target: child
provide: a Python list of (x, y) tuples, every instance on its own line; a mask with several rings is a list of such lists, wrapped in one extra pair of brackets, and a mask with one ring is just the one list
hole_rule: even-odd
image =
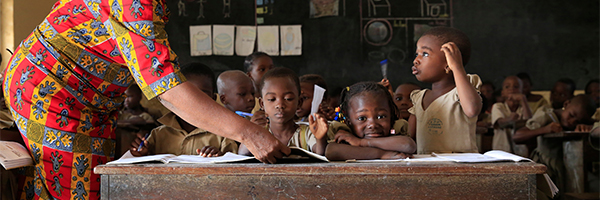
[(599, 79), (594, 79), (589, 81), (586, 85), (585, 90), (585, 94), (590, 96), (592, 99), (594, 103), (594, 107), (598, 108), (597, 109), (596, 112), (592, 117), (592, 119), (596, 121), (600, 121), (600, 88)]
[(482, 101), (477, 91), (482, 82), (477, 75), (467, 75), (463, 66), (467, 64), (470, 56), (470, 43), (468, 37), (460, 30), (448, 27), (434, 27), (423, 34), (417, 43), (416, 57), (413, 63), (412, 71), (418, 80), (423, 82), (432, 83), (432, 90), (425, 89), (411, 92), (411, 99), (414, 106), (408, 110), (412, 114), (409, 119), (409, 132), (412, 138), (416, 138), (418, 154), (428, 154), (432, 152), (478, 152), (476, 144), (476, 122), (482, 106)]
[(576, 88), (575, 82), (572, 80), (567, 78), (563, 78), (563, 79), (558, 80), (551, 91), (550, 98), (551, 103), (553, 108), (556, 109), (562, 108), (565, 101), (572, 98), (574, 96), (574, 92)]
[(539, 108), (543, 106), (550, 105), (548, 101), (541, 95), (533, 94), (531, 92), (532, 83), (529, 74), (525, 73), (526, 72), (522, 72), (516, 75), (516, 76), (523, 81), (523, 94), (527, 96), (529, 106), (533, 112)]
[(335, 117), (335, 113), (333, 108), (327, 103), (328, 91), (327, 85), (324, 79), (320, 75), (314, 74), (307, 74), (299, 77), (301, 90), (300, 98), (302, 99), (302, 103), (296, 112), (296, 116), (298, 117), (298, 121), (308, 121), (308, 116), (311, 111), (314, 92), (314, 86), (317, 85), (325, 89), (326, 90), (323, 96), (322, 102), (319, 107), (318, 112), (324, 115), (327, 120), (331, 121)]
[(494, 94), (495, 92), (495, 88), (492, 82), (488, 81), (484, 81), (480, 89), (481, 94), (485, 97), (484, 101), (487, 101), (487, 107), (482, 107), (482, 108), (487, 114), (491, 113), (492, 106), (496, 103), (496, 98)]
[[(269, 55), (263, 52), (255, 52), (246, 57), (244, 61), (244, 67), (247, 74), (254, 82), (255, 90), (258, 90), (258, 85), (263, 75), (274, 67), (273, 61)], [(251, 113), (254, 113), (260, 110), (260, 106), (257, 99), (255, 99), (255, 106)], [(258, 98), (258, 93), (255, 93), (255, 97)], [(258, 114), (262, 117), (262, 112)]]
[(141, 106), (142, 93), (139, 87), (135, 84), (133, 84), (125, 91), (126, 97), (124, 101), (124, 109), (119, 112), (119, 119), (117, 123), (117, 129), (115, 130), (117, 138), (116, 141), (116, 156), (118, 157), (127, 151), (131, 142), (135, 140), (137, 134), (141, 132), (144, 133), (148, 132), (157, 126), (153, 116), (150, 115), (145, 108)]
[[(158, 154), (193, 155), (198, 154), (205, 157), (219, 156), (227, 152), (237, 153), (238, 144), (233, 140), (219, 136), (194, 126), (190, 124), (171, 112), (166, 114), (158, 120), (163, 125), (152, 130), (149, 137), (146, 139), (141, 135), (132, 143), (130, 149), (133, 156), (141, 156), (151, 154)], [(213, 99), (215, 99), (215, 75), (208, 66), (200, 63), (189, 63), (181, 67), (181, 73), (185, 75), (186, 79)], [(137, 149), (143, 140), (144, 144), (140, 151)]]
[(492, 142), (492, 149), (497, 150), (501, 150), (519, 155), (525, 157), (529, 157), (529, 151), (527, 146), (523, 145), (516, 145), (512, 139), (513, 131), (521, 127), (515, 127), (518, 121), (523, 122), (531, 118), (532, 114), (525, 96), (522, 91), (523, 83), (517, 76), (507, 76), (503, 82), (502, 89), (502, 95), (505, 100), (504, 102), (498, 102), (492, 106), (491, 119), (494, 129), (494, 134)]
[(255, 105), (255, 101), (254, 96), (255, 94), (254, 85), (251, 78), (241, 71), (237, 70), (230, 70), (224, 72), (220, 74), (217, 80), (217, 84), (218, 92), (220, 100), (226, 108), (232, 111), (240, 111), (250, 113)]
[(411, 100), (410, 97), (411, 92), (415, 90), (419, 90), (422, 88), (414, 83), (405, 83), (398, 86), (393, 94), (394, 102), (397, 107), (399, 110), (399, 117), (405, 120), (408, 120), (410, 116), (408, 109), (412, 107), (413, 105)]
[(545, 106), (537, 109), (532, 118), (527, 121), (526, 126), (516, 131), (513, 140), (518, 143), (537, 137), (538, 147), (532, 151), (531, 158), (536, 162), (541, 163), (547, 166), (547, 172), (560, 191), (564, 191), (564, 167), (562, 149), (562, 140), (545, 139), (537, 136), (549, 133), (559, 132), (565, 130), (573, 130), (579, 125), (589, 121), (596, 108), (593, 106), (593, 102), (588, 95), (578, 95), (569, 100), (565, 101), (564, 105), (564, 109), (556, 109)]
[[(398, 117), (397, 113), (398, 111), (388, 90), (383, 86), (375, 82), (360, 82), (349, 87), (342, 92), (342, 102), (340, 106), (341, 111), (346, 118), (345, 122), (351, 129), (351, 133), (346, 131), (337, 131), (335, 138), (336, 143), (330, 143), (327, 148), (326, 153), (327, 158), (331, 160), (366, 159), (397, 159), (404, 158), (416, 151), (416, 145), (414, 140), (406, 136), (406, 129), (402, 130), (396, 130), (397, 135), (391, 135), (391, 130)], [(405, 127), (408, 125), (405, 120), (401, 119), (396, 123), (403, 123)]]
[[(259, 103), (269, 118), (269, 122), (266, 128), (280, 141), (288, 146), (295, 146), (318, 154), (323, 155), (327, 144), (327, 123), (323, 115), (317, 114), (316, 120), (312, 114), (309, 118), (310, 127), (303, 124), (296, 124), (294, 120), (297, 108), (301, 105), (302, 101), (299, 97), (300, 92), (300, 85), (299, 80), (295, 73), (290, 69), (284, 68), (274, 68), (266, 73), (262, 78), (259, 87), (260, 98)], [(246, 155), (250, 155), (248, 149), (242, 144), (239, 149), (239, 154)]]

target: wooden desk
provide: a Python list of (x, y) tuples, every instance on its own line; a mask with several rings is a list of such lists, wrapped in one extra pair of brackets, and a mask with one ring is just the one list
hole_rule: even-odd
[(529, 162), (515, 163), (511, 162), (495, 163), (463, 164), (448, 162), (399, 162), (395, 163), (323, 163), (301, 164), (281, 164), (271, 165), (254, 163), (250, 164), (218, 164), (202, 165), (180, 164), (106, 165), (94, 167), (94, 173), (101, 174), (101, 199), (227, 199), (239, 198), (248, 199), (269, 199), (290, 198), (313, 199), (392, 199), (404, 198), (409, 199), (536, 199), (536, 174), (543, 174), (547, 168), (543, 165)]

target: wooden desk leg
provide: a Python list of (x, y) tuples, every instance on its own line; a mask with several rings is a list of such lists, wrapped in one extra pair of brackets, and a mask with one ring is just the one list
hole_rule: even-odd
[(563, 159), (564, 161), (566, 174), (565, 187), (566, 192), (583, 193), (585, 188), (585, 182), (584, 159), (583, 144), (583, 140), (573, 140), (569, 141), (563, 141)]

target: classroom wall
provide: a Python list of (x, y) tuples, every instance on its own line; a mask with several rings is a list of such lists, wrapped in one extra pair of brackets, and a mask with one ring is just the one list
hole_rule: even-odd
[(52, 6), (58, 0), (0, 0), (0, 50), (3, 60), (0, 68), (3, 74), (6, 65), (11, 55), (4, 49), (8, 48), (12, 51), (17, 48), (21, 41), (26, 38), (50, 11)]

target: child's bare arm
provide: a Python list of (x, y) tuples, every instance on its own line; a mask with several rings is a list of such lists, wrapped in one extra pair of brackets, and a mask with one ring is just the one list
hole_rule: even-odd
[(386, 151), (381, 149), (368, 147), (361, 147), (348, 145), (346, 144), (330, 143), (327, 147), (325, 152), (325, 156), (330, 160), (344, 160), (355, 159), (359, 160), (370, 159), (399, 159), (409, 157), (409, 155), (393, 151)]
[(513, 141), (518, 144), (523, 143), (529, 140), (530, 139), (542, 134), (553, 133), (562, 131), (562, 128), (560, 124), (556, 122), (552, 122), (552, 123), (540, 128), (532, 130), (526, 127), (521, 128), (517, 130), (513, 136)]
[(416, 116), (412, 114), (411, 114), (408, 121), (409, 124), (408, 129), (408, 133), (410, 137), (414, 140), (416, 140)]
[(532, 111), (528, 103), (527, 102), (527, 98), (525, 95), (521, 94), (514, 94), (510, 95), (509, 99), (512, 99), (519, 100), (520, 104), (523, 108), (522, 119), (527, 120), (531, 118), (533, 114), (532, 115)]
[(372, 138), (359, 138), (346, 131), (341, 130), (336, 133), (335, 138), (336, 143), (345, 142), (352, 146), (365, 147), (371, 147), (378, 148), (383, 150), (394, 151), (413, 154), (416, 150), (416, 144), (412, 138), (405, 136), (398, 135), (386, 137)]
[(478, 115), (482, 107), (482, 102), (481, 98), (474, 87), (472, 86), (464, 68), (462, 61), (462, 57), (459, 49), (457, 45), (453, 42), (449, 42), (442, 45), (441, 51), (443, 51), (445, 55), (448, 66), (452, 72), (455, 80), (455, 83), (460, 101), (461, 106), (465, 114), (469, 117), (474, 117)]
[(494, 125), (495, 128), (503, 128), (511, 126), (518, 121), (519, 117), (519, 115), (518, 114), (513, 112), (509, 116), (505, 117), (499, 118)]
[[(320, 155), (324, 155), (327, 144), (327, 139), (326, 135), (329, 128), (327, 122), (325, 118), (322, 114), (317, 113), (314, 115), (310, 115), (309, 118), (309, 125), (311, 130), (317, 141), (312, 147), (312, 151)], [(314, 116), (316, 116), (316, 120), (315, 118)]]
[(244, 144), (240, 144), (239, 148), (238, 149), (238, 154), (240, 155), (253, 156), (252, 154), (247, 148)]

